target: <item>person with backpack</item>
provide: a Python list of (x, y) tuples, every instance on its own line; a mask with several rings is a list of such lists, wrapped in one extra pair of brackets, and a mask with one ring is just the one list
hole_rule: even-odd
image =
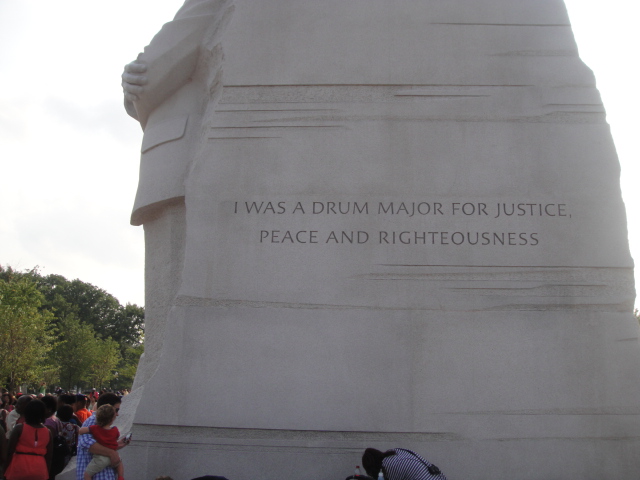
[(72, 422), (73, 414), (74, 414), (73, 409), (70, 405), (62, 405), (57, 412), (57, 416), (61, 423), (61, 430), (60, 434), (66, 441), (69, 451), (68, 457), (65, 460), (65, 465), (69, 462), (72, 456), (76, 455), (79, 431), (79, 426)]
[(411, 450), (400, 448), (389, 450), (382, 452), (376, 449), (371, 448), (367, 448), (364, 453), (362, 459), (362, 464), (369, 476), (379, 479), (381, 473), (384, 480), (446, 480), (445, 476), (440, 469)]
[(80, 422), (78, 418), (75, 414), (75, 410), (74, 406), (76, 402), (76, 395), (70, 394), (63, 394), (58, 396), (58, 410), (63, 405), (70, 405), (74, 412), (70, 421), (76, 425), (81, 426), (83, 422)]

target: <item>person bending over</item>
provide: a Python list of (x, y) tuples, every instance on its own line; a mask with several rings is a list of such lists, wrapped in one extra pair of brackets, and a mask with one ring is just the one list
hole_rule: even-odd
[(374, 478), (378, 478), (381, 471), (385, 480), (446, 480), (445, 475), (435, 466), (414, 452), (406, 449), (398, 448), (384, 452), (371, 448), (367, 448), (364, 453), (362, 459), (362, 464), (368, 475)]

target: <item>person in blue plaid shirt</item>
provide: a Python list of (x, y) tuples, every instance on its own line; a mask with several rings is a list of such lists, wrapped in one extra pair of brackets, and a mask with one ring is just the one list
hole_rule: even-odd
[[(96, 442), (95, 438), (89, 434), (85, 435), (81, 435), (78, 441), (77, 456), (76, 480), (84, 480), (84, 473), (88, 465), (92, 458), (92, 454), (104, 455), (111, 458), (111, 464), (116, 465), (121, 461), (117, 451), (103, 446)], [(106, 393), (99, 397), (97, 407), (107, 404), (111, 405), (115, 408), (117, 416), (121, 403), (121, 398), (115, 394), (111, 393)], [(108, 467), (93, 476), (93, 480), (117, 480), (118, 476), (116, 471), (113, 467)], [(83, 428), (96, 424), (95, 411), (83, 424)], [(127, 445), (123, 440), (119, 440), (119, 449)]]

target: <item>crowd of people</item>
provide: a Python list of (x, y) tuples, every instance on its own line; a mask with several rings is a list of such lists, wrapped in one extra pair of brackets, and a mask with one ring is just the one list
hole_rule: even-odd
[(129, 391), (119, 392), (97, 391), (93, 389), (85, 394), (73, 394), (57, 389), (55, 394), (47, 394), (41, 389), (38, 394), (16, 394), (3, 390), (0, 407), (0, 475), (7, 480), (54, 480), (75, 454), (78, 458), (76, 474), (78, 480), (124, 480), (123, 466), (117, 451), (128, 443), (128, 438), (121, 439), (118, 429), (112, 425), (118, 414), (122, 397)]
[[(71, 394), (60, 391), (55, 394), (15, 395), (3, 390), (0, 411), (0, 477), (9, 480), (53, 480), (64, 468), (73, 456), (77, 454), (76, 471), (76, 480), (124, 480), (124, 466), (117, 451), (129, 443), (130, 435), (121, 437), (119, 430), (113, 424), (119, 412), (123, 392), (98, 392), (94, 389), (86, 394)], [(434, 465), (410, 450), (399, 448), (383, 452), (369, 447), (362, 456), (362, 464), (367, 475), (360, 474), (359, 469), (348, 479), (359, 480), (446, 480), (444, 474)], [(227, 480), (223, 477), (206, 476), (194, 480)], [(155, 480), (173, 480), (169, 477), (159, 477)]]

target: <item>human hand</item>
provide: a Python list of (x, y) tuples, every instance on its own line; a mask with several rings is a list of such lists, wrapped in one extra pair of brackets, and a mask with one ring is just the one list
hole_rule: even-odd
[(130, 443), (132, 435), (132, 433), (130, 433), (118, 440), (118, 449), (122, 448)]
[(144, 90), (144, 86), (149, 82), (145, 74), (147, 70), (147, 65), (137, 60), (125, 65), (124, 71), (121, 77), (125, 100), (132, 102), (137, 101)]

